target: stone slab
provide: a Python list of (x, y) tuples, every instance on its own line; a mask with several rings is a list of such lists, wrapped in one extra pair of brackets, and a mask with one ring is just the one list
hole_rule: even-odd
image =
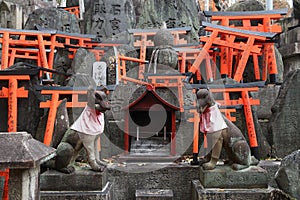
[(41, 194), (40, 199), (43, 200), (67, 200), (65, 199), (72, 200), (83, 200), (81, 199), (88, 200), (113, 200), (112, 187), (113, 186), (109, 181), (101, 191), (41, 191)]
[(299, 54), (300, 52), (299, 50), (300, 42), (297, 42), (293, 43), (287, 44), (283, 46), (278, 49), (281, 54), (284, 60), (285, 59), (291, 57), (292, 57)]
[(204, 188), (202, 184), (201, 184), (199, 180), (193, 180), (192, 183), (192, 200), (215, 200), (226, 199), (243, 200), (247, 199), (248, 200), (260, 200), (264, 199), (266, 200), (271, 199), (271, 195), (273, 188), (269, 187), (270, 188), (256, 188), (248, 189), (244, 188), (234, 189), (210, 188)]
[(102, 190), (102, 187), (106, 184), (106, 180), (105, 171), (101, 173), (99, 172), (95, 172), (89, 169), (76, 169), (75, 173), (70, 174), (66, 174), (59, 172), (55, 170), (49, 170), (41, 174), (40, 179), (40, 187), (42, 191), (89, 191)]
[(267, 175), (267, 171), (260, 167), (256, 166), (250, 166), (249, 168), (242, 170), (237, 171), (233, 170), (230, 166), (217, 166), (215, 169), (211, 170), (204, 170), (201, 166), (200, 169), (200, 180), (202, 184), (205, 188), (267, 188), (267, 182), (268, 184)]
[(136, 190), (135, 194), (136, 200), (168, 200), (173, 199), (173, 191), (169, 189), (145, 189), (143, 190), (139, 189), (141, 190)]

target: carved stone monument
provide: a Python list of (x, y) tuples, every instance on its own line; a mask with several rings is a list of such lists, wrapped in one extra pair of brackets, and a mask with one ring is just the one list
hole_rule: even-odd
[(124, 40), (124, 38), (120, 37), (121, 33), (127, 35), (125, 30), (135, 27), (135, 14), (133, 4), (131, 0), (102, 0), (98, 1), (91, 1), (89, 7), (87, 7), (85, 14), (85, 33), (97, 35), (98, 40), (102, 41), (108, 38), (113, 38), (114, 41), (118, 41), (120, 42)]

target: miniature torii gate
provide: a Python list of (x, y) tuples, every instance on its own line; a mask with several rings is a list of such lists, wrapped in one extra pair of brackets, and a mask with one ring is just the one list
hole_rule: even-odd
[(182, 112), (184, 111), (183, 100), (183, 92), (182, 88), (184, 85), (182, 81), (182, 80), (186, 77), (180, 74), (168, 74), (164, 75), (160, 74), (147, 74), (143, 75), (149, 80), (149, 82), (143, 81), (137, 79), (131, 78), (126, 75), (126, 62), (124, 61), (131, 61), (135, 62), (144, 63), (145, 61), (141, 59), (134, 58), (123, 56), (118, 56), (117, 67), (117, 75), (116, 79), (119, 80), (116, 82), (122, 81), (126, 84), (127, 81), (142, 85), (146, 85), (148, 87), (152, 89), (164, 87), (177, 87), (180, 110)]
[[(56, 48), (61, 48), (70, 47), (77, 48), (81, 47), (85, 48), (93, 45), (102, 46), (98, 44), (91, 43), (92, 39), (96, 37), (95, 35), (79, 34), (70, 33), (52, 30), (48, 31), (46, 30), (36, 31), (30, 30), (26, 30), (8, 29), (0, 28), (0, 34), (2, 34), (2, 37), (0, 37), (0, 42), (2, 45), (2, 58), (1, 69), (5, 69), (14, 64), (16, 58), (20, 58), (36, 60), (38, 65), (48, 69), (52, 69), (53, 67), (54, 56)], [(37, 28), (43, 29), (39, 27)]]
[[(272, 24), (273, 21), (279, 20), (282, 16), (287, 14), (288, 9), (279, 9), (281, 10), (259, 11), (249, 11), (239, 12), (235, 11), (229, 12), (218, 12), (204, 11), (204, 15), (209, 18), (213, 21), (217, 21), (223, 26), (228, 26), (233, 27), (240, 29), (254, 31), (264, 32), (281, 33), (283, 28), (278, 24)], [(275, 55), (274, 43), (267, 42), (262, 44), (263, 46), (263, 57), (262, 80), (267, 80), (267, 70), (270, 75), (270, 82), (275, 82), (275, 74), (277, 74), (276, 58)], [(232, 64), (232, 55), (230, 52), (233, 50), (230, 48), (221, 48), (221, 60), (220, 64), (221, 72), (223, 72), (222, 69), (226, 69), (228, 65)], [(252, 54), (255, 70), (255, 76), (256, 80), (260, 80), (260, 75), (257, 71), (258, 61), (257, 54)], [(234, 21), (242, 22), (237, 25), (233, 25)], [(225, 71), (222, 75), (227, 75)]]
[[(222, 47), (226, 47), (235, 49), (242, 52), (241, 57), (236, 70), (233, 74), (233, 78), (238, 82), (242, 81), (244, 69), (245, 69), (248, 59), (251, 53), (255, 54), (259, 54), (261, 51), (260, 45), (258, 45), (254, 42), (263, 42), (267, 40), (271, 40), (277, 33), (256, 32), (252, 31), (247, 31), (218, 25), (214, 25), (210, 23), (202, 22), (202, 25), (207, 28), (204, 29), (212, 34), (208, 37), (201, 37), (199, 41), (205, 42), (205, 44), (200, 52), (197, 57), (189, 71), (194, 74), (200, 69), (200, 65), (203, 60), (213, 45)], [(241, 38), (247, 41), (245, 42), (235, 42), (235, 38)], [(221, 36), (225, 36), (231, 39), (225, 39)], [(228, 71), (228, 69), (221, 69), (221, 71)]]

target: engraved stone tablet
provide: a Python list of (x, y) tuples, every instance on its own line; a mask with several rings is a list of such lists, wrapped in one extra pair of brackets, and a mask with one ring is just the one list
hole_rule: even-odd
[(107, 66), (105, 62), (94, 62), (93, 65), (93, 69), (92, 76), (94, 80), (95, 81), (97, 86), (104, 85), (106, 85), (107, 81), (106, 83), (106, 72)]

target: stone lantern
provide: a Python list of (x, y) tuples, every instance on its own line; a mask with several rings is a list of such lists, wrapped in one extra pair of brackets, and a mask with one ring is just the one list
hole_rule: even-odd
[(31, 135), (25, 132), (11, 132), (9, 133), (0, 133), (0, 168), (9, 168), (9, 180), (8, 187), (9, 199), (30, 200), (35, 200), (40, 198), (40, 189), (39, 185), (40, 171), (40, 164), (49, 159), (55, 156), (55, 149), (51, 147), (45, 145), (37, 140), (33, 139)]

